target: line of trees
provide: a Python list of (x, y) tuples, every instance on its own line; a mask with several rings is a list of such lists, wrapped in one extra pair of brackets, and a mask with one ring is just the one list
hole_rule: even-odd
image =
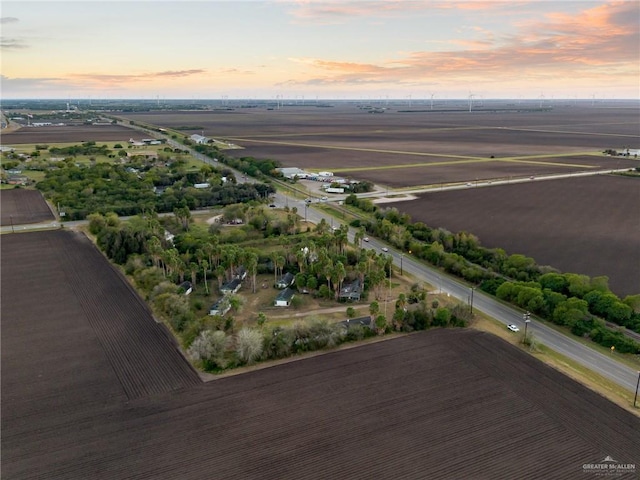
[[(613, 346), (621, 352), (640, 353), (640, 344), (618, 331), (606, 327), (605, 320), (640, 333), (640, 295), (632, 295), (621, 299), (609, 290), (607, 277), (593, 277), (570, 273), (561, 273), (552, 267), (537, 265), (534, 259), (520, 254), (509, 255), (501, 248), (484, 248), (477, 237), (466, 232), (453, 233), (441, 228), (432, 228), (421, 222), (412, 223), (409, 215), (400, 213), (396, 208), (383, 209), (373, 206), (374, 219), (370, 221), (353, 221), (352, 226), (362, 226), (369, 232), (431, 264), (479, 286), (482, 290), (558, 324), (567, 326), (574, 334), (591, 338), (595, 342), (608, 347)], [(348, 203), (369, 213), (369, 203), (360, 199), (348, 197)]]

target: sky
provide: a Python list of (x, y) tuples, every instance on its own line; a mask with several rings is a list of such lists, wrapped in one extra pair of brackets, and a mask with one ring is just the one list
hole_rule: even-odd
[(561, 1), (409, 0), (191, 1), (165, 0), (129, 1), (2, 1), (0, 13), (1, 98), (117, 99), (122, 98), (159, 99), (299, 99), (468, 98), (558, 98), (640, 99), (640, 1), (573, 0)]

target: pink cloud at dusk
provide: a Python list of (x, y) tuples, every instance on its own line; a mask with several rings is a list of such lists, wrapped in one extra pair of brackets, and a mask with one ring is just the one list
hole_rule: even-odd
[[(316, 59), (306, 59), (307, 63), (322, 73), (306, 80), (309, 84), (366, 83), (400, 82), (406, 84), (439, 81), (449, 78), (465, 78), (469, 80), (480, 80), (494, 78), (496, 74), (526, 77), (532, 80), (565, 77), (605, 78), (611, 74), (637, 78), (640, 46), (640, 26), (637, 21), (640, 6), (634, 2), (613, 2), (582, 11), (576, 16), (552, 13), (547, 15), (544, 21), (527, 22), (519, 26), (517, 33), (495, 37), (491, 32), (479, 30), (484, 35), (484, 39), (453, 42), (463, 48), (454, 50), (428, 51), (416, 51), (396, 59), (390, 59), (378, 65)], [(599, 72), (592, 67), (601, 67)]]
[(454, 1), (428, 0), (304, 0), (291, 2), (284, 0), (284, 4), (291, 5), (289, 12), (296, 19), (309, 21), (330, 23), (352, 17), (369, 17), (374, 16), (381, 17), (415, 11), (424, 11), (428, 9), (436, 9), (451, 10), (449, 9), (479, 11), (500, 9), (505, 7), (516, 8), (532, 3), (526, 1), (476, 0)]
[(113, 85), (147, 81), (159, 79), (173, 79), (200, 75), (207, 72), (201, 69), (192, 69), (190, 70), (166, 71), (137, 74), (72, 74), (68, 76), (71, 78), (90, 82), (97, 86), (111, 86)]

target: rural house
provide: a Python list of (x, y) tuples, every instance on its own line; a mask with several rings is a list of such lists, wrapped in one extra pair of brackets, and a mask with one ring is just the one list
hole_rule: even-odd
[(235, 270), (234, 278), (241, 280), (245, 279), (247, 275), (247, 271), (245, 267), (241, 265), (242, 266), (238, 266)]
[(195, 134), (194, 134), (190, 136), (190, 140), (197, 144), (207, 144), (209, 141), (210, 140), (206, 137), (201, 135)]
[(185, 281), (178, 285), (179, 290), (181, 290), (184, 295), (188, 295), (193, 292), (193, 287), (192, 283), (188, 281)]
[(353, 319), (348, 319), (338, 323), (346, 330), (354, 326), (360, 326), (364, 327), (371, 328), (372, 325), (370, 316), (366, 316)]
[(208, 314), (212, 316), (217, 315), (224, 316), (231, 308), (231, 303), (228, 297), (224, 296), (218, 300), (215, 304), (211, 306)]
[(295, 279), (295, 277), (292, 273), (288, 272), (287, 271), (276, 283), (276, 288), (280, 289), (284, 289), (292, 285)]
[(362, 292), (361, 284), (359, 279), (355, 279), (354, 281), (350, 283), (345, 285), (340, 289), (339, 296), (339, 300), (346, 300), (359, 301), (361, 296), (361, 290)]
[(235, 278), (230, 281), (222, 285), (221, 289), (220, 287), (220, 292), (225, 295), (229, 294), (233, 294), (237, 293), (241, 286), (241, 280), (237, 278)]
[(281, 306), (288, 307), (294, 295), (294, 290), (290, 288), (286, 288), (279, 293), (275, 300), (275, 306)]

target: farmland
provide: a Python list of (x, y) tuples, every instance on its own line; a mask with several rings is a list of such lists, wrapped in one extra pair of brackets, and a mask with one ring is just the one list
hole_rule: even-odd
[(36, 223), (55, 219), (51, 210), (39, 191), (23, 189), (0, 190), (0, 226), (13, 225), (25, 224)]
[(511, 253), (520, 253), (533, 257), (540, 265), (551, 265), (563, 271), (582, 273), (591, 276), (609, 276), (611, 290), (623, 296), (640, 293), (640, 277), (637, 272), (640, 261), (640, 232), (637, 210), (640, 193), (640, 179), (613, 175), (600, 175), (549, 181), (532, 182), (488, 188), (470, 188), (463, 190), (421, 194), (416, 201), (385, 204), (396, 207), (409, 214), (413, 220), (440, 226), (454, 232), (463, 230), (472, 232), (480, 238), (483, 245), (490, 248), (500, 247)]
[(2, 138), (3, 145), (11, 145), (32, 144), (63, 143), (97, 141), (127, 141), (132, 135), (132, 130), (122, 126), (116, 125), (65, 125), (63, 126), (27, 127), (8, 133), (3, 133)]
[[(443, 187), (452, 183), (470, 183), (500, 180), (508, 182), (547, 175), (569, 175), (582, 172), (640, 167), (639, 159), (602, 155), (604, 149), (640, 145), (640, 117), (637, 103), (607, 105), (601, 108), (584, 103), (576, 105), (558, 105), (551, 110), (518, 112), (407, 111), (407, 106), (391, 108), (383, 114), (372, 115), (351, 105), (343, 104), (334, 108), (292, 107), (274, 111), (184, 112), (133, 114), (126, 118), (166, 126), (197, 124), (211, 137), (228, 139), (243, 147), (235, 155), (277, 159), (285, 166), (296, 166), (316, 171), (327, 170), (348, 178), (371, 181), (390, 190), (421, 186)], [(639, 197), (638, 181), (598, 176), (591, 179), (556, 180), (552, 182), (530, 182), (525, 186), (492, 186), (474, 191), (447, 192), (441, 201), (432, 193), (411, 202), (396, 203), (394, 207), (431, 226), (475, 233), (484, 245), (504, 248), (509, 253), (521, 253), (561, 270), (592, 275), (608, 275), (613, 292), (624, 295), (640, 292), (636, 270), (638, 234), (635, 206)], [(506, 207), (516, 197), (526, 208), (517, 209), (517, 216)], [(480, 197), (492, 198), (490, 202), (478, 201), (473, 210), (465, 207)], [(450, 205), (437, 214), (429, 205)]]
[[(327, 354), (202, 384), (126, 284), (84, 237), (63, 231), (7, 236), (2, 243), (3, 270), (2, 281), (3, 326), (2, 345), (2, 478), (31, 479), (172, 478), (257, 478), (574, 478), (583, 475), (583, 464), (599, 463), (608, 455), (622, 463), (640, 463), (639, 419), (497, 337), (470, 330), (435, 330)], [(30, 301), (37, 294), (41, 301)]]

